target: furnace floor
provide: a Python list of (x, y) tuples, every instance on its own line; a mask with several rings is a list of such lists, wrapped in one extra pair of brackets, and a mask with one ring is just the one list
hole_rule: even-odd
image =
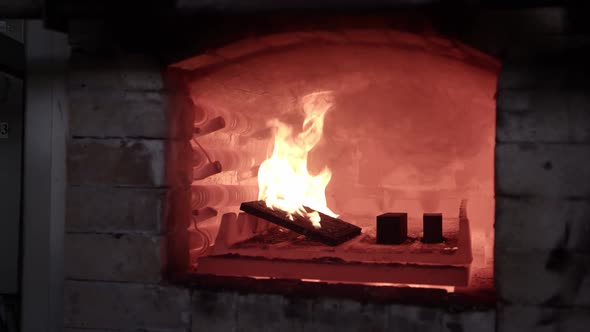
[(364, 283), (399, 283), (454, 286), (465, 286), (469, 284), (472, 255), (469, 221), (463, 209), (462, 217), (444, 219), (444, 243), (428, 244), (420, 242), (420, 220), (409, 220), (408, 239), (405, 243), (398, 245), (385, 245), (375, 244), (375, 227), (365, 227), (361, 235), (337, 246), (328, 246), (277, 226), (273, 226), (253, 235), (247, 225), (256, 225), (248, 219), (254, 217), (249, 215), (230, 222), (223, 222), (215, 244), (209, 255), (197, 258), (196, 267), (196, 274), (212, 274), (216, 275), (319, 280)]
[[(328, 246), (316, 241), (310, 240), (301, 235), (280, 227), (273, 227), (261, 234), (256, 235), (251, 238), (226, 247), (222, 245), (215, 245), (212, 255), (219, 255), (233, 254), (242, 256), (257, 257), (263, 257), (269, 259), (314, 260), (338, 260), (351, 263), (395, 263), (441, 265), (465, 265), (471, 263), (471, 249), (467, 244), (469, 239), (467, 219), (461, 226), (460, 218), (447, 218), (444, 220), (445, 230), (444, 234), (445, 242), (436, 244), (427, 244), (420, 241), (420, 228), (410, 227), (408, 237), (405, 243), (398, 245), (382, 245), (376, 243), (376, 232), (374, 227), (363, 228), (362, 234), (338, 246)], [(409, 220), (410, 225), (422, 224), (417, 220)]]

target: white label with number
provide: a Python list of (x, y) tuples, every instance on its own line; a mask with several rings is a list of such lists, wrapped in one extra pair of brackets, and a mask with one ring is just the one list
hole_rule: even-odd
[(8, 138), (8, 123), (4, 122), (0, 122), (0, 138)]

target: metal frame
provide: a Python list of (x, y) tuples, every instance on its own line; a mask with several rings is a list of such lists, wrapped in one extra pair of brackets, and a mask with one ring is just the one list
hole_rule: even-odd
[(448, 7), (457, 9), (478, 7), (485, 8), (524, 8), (558, 6), (568, 6), (573, 7), (587, 4), (585, 0), (327, 0), (321, 1), (299, 0), (285, 0), (281, 1), (269, 0), (159, 0), (145, 1), (87, 0), (82, 2), (78, 0), (2, 0), (0, 7), (0, 17), (23, 18), (38, 18), (45, 17), (46, 22), (59, 22), (69, 18), (93, 18), (122, 17), (129, 14), (136, 14), (140, 8), (142, 15), (163, 16), (170, 14), (194, 14), (216, 12), (244, 12), (290, 10), (372, 10), (395, 9), (427, 7), (434, 8)]
[[(2, 227), (0, 233), (0, 294), (17, 294), (19, 289), (19, 262), (21, 211), (22, 165), (24, 106), (23, 88), (24, 48), (22, 43), (8, 36), (3, 30), (0, 34), (0, 190), (0, 223)], [(12, 22), (4, 27), (22, 26), (22, 22)]]
[(63, 248), (65, 209), (67, 106), (65, 83), (65, 70), (69, 52), (67, 37), (63, 34), (46, 30), (40, 20), (26, 21), (25, 34), (25, 42), (27, 65), (25, 92), (25, 133), (23, 203), (23, 253), (21, 286), (22, 294), (21, 319), (21, 331), (63, 331)]
[(23, 144), (22, 140), (23, 126), (23, 81), (0, 71), (0, 85), (5, 86), (0, 88), (0, 198), (0, 222), (1, 226), (0, 237), (0, 294), (18, 294), (19, 278), (19, 239), (21, 219), (22, 151)]
[(2, 50), (0, 53), (0, 70), (18, 78), (22, 78), (24, 71), (24, 51), (23, 44), (7, 35), (0, 33), (0, 50)]

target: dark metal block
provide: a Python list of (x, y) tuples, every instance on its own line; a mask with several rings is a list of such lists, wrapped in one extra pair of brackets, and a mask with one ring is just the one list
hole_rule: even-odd
[(376, 240), (378, 244), (400, 244), (406, 241), (407, 235), (407, 213), (387, 213), (377, 216), (377, 222), (377, 240)]
[(443, 242), (442, 229), (442, 213), (424, 213), (423, 218), (423, 237), (422, 241), (425, 243), (438, 243)]

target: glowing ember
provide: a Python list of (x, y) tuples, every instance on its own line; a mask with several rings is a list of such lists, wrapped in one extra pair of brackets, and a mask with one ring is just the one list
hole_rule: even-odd
[(331, 178), (331, 171), (326, 167), (317, 175), (310, 175), (307, 168), (308, 153), (318, 144), (322, 136), (325, 114), (333, 105), (333, 97), (330, 91), (307, 94), (302, 100), (305, 117), (301, 132), (295, 135), (292, 128), (276, 119), (271, 121), (271, 125), (276, 128), (273, 152), (271, 156), (261, 164), (258, 175), (259, 189), (259, 199), (264, 200), (269, 208), (282, 210), (286, 212), (292, 221), (295, 214), (308, 218), (316, 228), (321, 227), (320, 223), (321, 219), (317, 212), (308, 212), (303, 208), (305, 206), (333, 217), (338, 216), (327, 207), (325, 189)]

